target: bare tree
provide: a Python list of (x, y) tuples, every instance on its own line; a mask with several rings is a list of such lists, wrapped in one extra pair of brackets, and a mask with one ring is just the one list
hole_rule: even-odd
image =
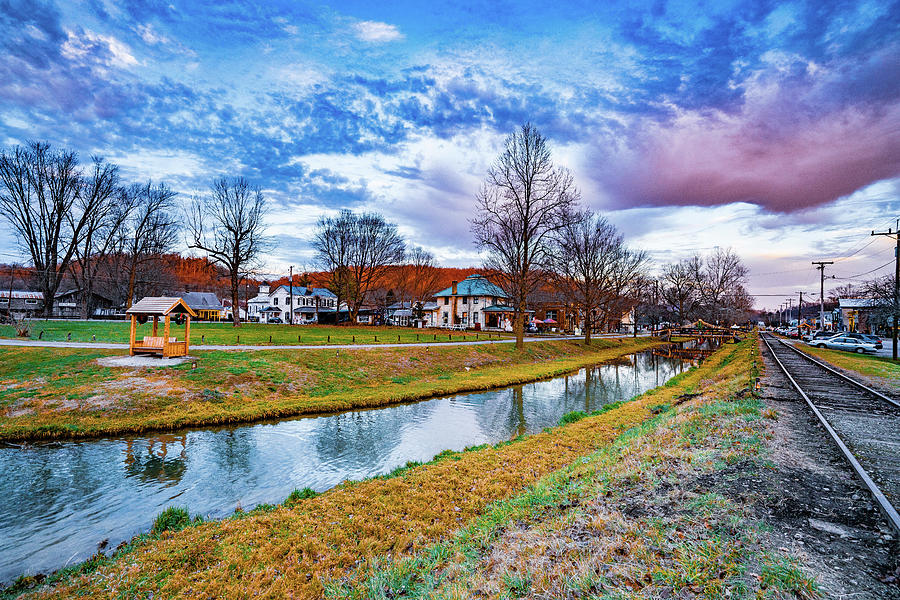
[[(99, 273), (104, 270), (110, 254), (116, 251), (122, 239), (124, 225), (130, 214), (133, 206), (131, 198), (127, 191), (118, 186), (118, 178), (105, 173), (111, 166), (95, 159), (91, 176), (83, 180), (82, 198), (96, 197), (100, 199), (93, 210), (89, 214), (82, 238), (75, 246), (74, 260), (71, 266), (72, 277), (81, 296), (81, 313), (83, 319), (88, 319), (93, 312), (94, 300), (94, 293)], [(75, 226), (70, 215), (70, 228)]]
[(556, 246), (550, 256), (549, 265), (555, 285), (583, 316), (585, 343), (590, 345), (595, 315), (608, 303), (611, 283), (623, 240), (617, 229), (602, 216), (585, 211), (572, 214), (554, 236)]
[(340, 307), (350, 294), (350, 267), (352, 252), (354, 229), (353, 223), (355, 218), (352, 212), (344, 209), (337, 217), (321, 217), (318, 222), (316, 232), (312, 242), (318, 264), (326, 271), (330, 273), (329, 289), (336, 294), (336, 304), (335, 323), (340, 324)]
[[(627, 247), (623, 242), (613, 248), (611, 273), (605, 288), (606, 292), (601, 303), (599, 311), (605, 321), (620, 321), (623, 315), (627, 312), (634, 309), (641, 301), (644, 285), (646, 280), (644, 272), (647, 264), (647, 254), (642, 250), (633, 250)], [(636, 317), (633, 323), (636, 329)]]
[(75, 152), (54, 150), (48, 143), (30, 142), (0, 154), (0, 213), (10, 224), (29, 255), (38, 276), (38, 283), (43, 296), (43, 311), (45, 316), (50, 316), (57, 290), (74, 257), (77, 246), (90, 228), (98, 207), (108, 200), (108, 194), (116, 187), (118, 180), (118, 168), (93, 157), (94, 169), (91, 180), (86, 185)]
[(740, 304), (740, 310), (745, 309), (748, 300), (752, 306), (752, 299), (746, 291), (746, 278), (748, 270), (738, 255), (731, 249), (718, 248), (704, 259), (697, 254), (689, 260), (691, 273), (698, 291), (699, 303), (704, 314), (713, 323), (733, 318), (733, 309)]
[(405, 258), (405, 264), (399, 267), (400, 271), (398, 275), (398, 296), (400, 301), (422, 301), (430, 297), (438, 291), (440, 282), (440, 270), (435, 266), (434, 256), (429, 252), (418, 246), (408, 251)]
[(162, 255), (170, 251), (175, 244), (180, 226), (174, 200), (177, 194), (163, 183), (155, 185), (150, 180), (145, 184), (134, 184), (127, 189), (126, 201), (130, 208), (121, 241), (122, 253), (126, 260), (125, 268), (128, 278), (125, 299), (126, 308), (131, 306), (134, 300), (136, 281), (141, 268), (154, 261), (159, 260)]
[(697, 287), (691, 260), (688, 259), (666, 265), (663, 270), (660, 280), (662, 284), (662, 297), (670, 306), (679, 324), (683, 324), (688, 321), (693, 313), (697, 295)]
[(351, 322), (355, 322), (360, 310), (369, 297), (374, 285), (380, 282), (389, 269), (401, 263), (405, 255), (405, 244), (395, 225), (386, 221), (381, 215), (370, 213), (356, 214), (344, 209), (338, 216), (320, 219), (313, 243), (319, 263), (331, 273), (331, 286), (338, 298), (338, 308), (342, 298), (345, 298), (349, 309)]
[(536, 288), (539, 281), (538, 273), (548, 260), (552, 234), (565, 224), (564, 216), (573, 211), (578, 199), (572, 176), (566, 169), (554, 167), (547, 141), (532, 124), (524, 124), (520, 130), (507, 137), (503, 151), (488, 171), (487, 177), (477, 196), (477, 213), (471, 224), (477, 247), (486, 253), (484, 267), (498, 274), (500, 285), (509, 296), (514, 312), (514, 327), (517, 348), (524, 347), (524, 326), (527, 298)]
[(263, 194), (258, 187), (253, 187), (244, 177), (228, 178), (223, 177), (212, 182), (210, 195), (192, 201), (186, 219), (189, 232), (188, 247), (205, 251), (210, 259), (224, 267), (230, 279), (233, 325), (240, 326), (239, 303), (239, 291), (241, 279), (255, 267), (266, 244), (264, 218), (266, 211)]

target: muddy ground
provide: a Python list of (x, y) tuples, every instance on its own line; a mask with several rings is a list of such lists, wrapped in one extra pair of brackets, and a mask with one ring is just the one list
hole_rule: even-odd
[(785, 550), (803, 561), (806, 569), (818, 579), (823, 596), (844, 599), (900, 599), (900, 541), (827, 433), (763, 347), (762, 351), (768, 373), (762, 378), (764, 403), (778, 414), (771, 426), (773, 437), (769, 442), (775, 467), (759, 474), (759, 480), (743, 478), (733, 482), (728, 495), (742, 495), (745, 487), (763, 497), (755, 503), (759, 519), (770, 525), (768, 545)]

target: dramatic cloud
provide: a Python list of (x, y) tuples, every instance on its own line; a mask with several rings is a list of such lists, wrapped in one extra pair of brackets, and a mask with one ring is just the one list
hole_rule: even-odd
[[(437, 3), (409, 8), (389, 3), (363, 8), (346, 3), (171, 0), (164, 3), (86, 1), (0, 0), (0, 143), (10, 145), (36, 138), (117, 161), (127, 178), (165, 180), (185, 194), (206, 190), (214, 175), (243, 174), (262, 186), (276, 210), (280, 248), (307, 255), (308, 229), (318, 216), (345, 207), (378, 210), (397, 222), (413, 242), (430, 248), (447, 264), (477, 263), (468, 229), (475, 191), (508, 132), (529, 120), (551, 139), (556, 160), (573, 169), (588, 203), (608, 210), (627, 233), (664, 259), (682, 250), (657, 247), (658, 230), (678, 221), (677, 247), (705, 247), (709, 231), (748, 236), (747, 252), (806, 220), (826, 229), (848, 217), (830, 209), (873, 189), (893, 189), (900, 176), (900, 84), (899, 2), (883, 0), (862, 3), (657, 1), (550, 6), (536, 0), (461, 8)], [(269, 258), (274, 270), (291, 260), (284, 250)], [(874, 225), (871, 211), (853, 218), (860, 228)], [(754, 220), (753, 228), (739, 225), (743, 218)], [(0, 252), (14, 245), (0, 238)], [(841, 251), (818, 245), (815, 251)]]

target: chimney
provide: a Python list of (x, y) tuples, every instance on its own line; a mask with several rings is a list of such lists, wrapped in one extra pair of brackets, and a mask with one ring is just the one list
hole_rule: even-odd
[(451, 294), (453, 295), (457, 295), (458, 291), (458, 281), (454, 280), (451, 283)]
[(269, 285), (260, 285), (259, 288), (259, 295), (268, 295), (270, 290)]

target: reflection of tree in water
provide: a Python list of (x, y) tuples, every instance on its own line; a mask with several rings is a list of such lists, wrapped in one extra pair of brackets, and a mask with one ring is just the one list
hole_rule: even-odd
[(168, 487), (179, 483), (186, 470), (186, 441), (187, 435), (162, 434), (147, 439), (147, 448), (139, 447), (135, 449), (135, 440), (127, 439), (125, 446), (125, 471), (127, 477), (136, 477), (145, 483), (151, 481), (163, 483)]
[(229, 474), (229, 482), (251, 482), (255, 480), (254, 468), (258, 465), (256, 458), (256, 429), (251, 426), (244, 426), (219, 430), (204, 436), (209, 448), (209, 455), (218, 465), (220, 472)]
[(401, 405), (374, 410), (343, 413), (318, 419), (316, 425), (312, 430), (313, 444), (321, 464), (327, 468), (346, 470), (368, 470), (384, 461), (402, 442), (404, 428), (415, 423), (428, 423), (438, 407), (438, 402), (449, 401), (443, 399), (408, 405)]

